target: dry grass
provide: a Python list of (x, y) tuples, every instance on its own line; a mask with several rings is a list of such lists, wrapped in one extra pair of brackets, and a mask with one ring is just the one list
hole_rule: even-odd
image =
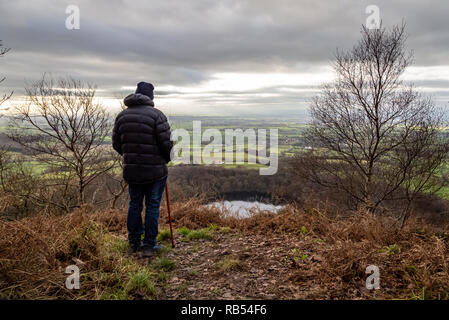
[[(93, 278), (90, 272), (99, 270), (106, 272), (113, 270), (132, 271), (133, 265), (126, 266), (127, 262), (122, 253), (126, 248), (126, 241), (116, 236), (111, 233), (123, 229), (126, 217), (117, 211), (109, 211), (93, 214), (89, 213), (92, 208), (83, 208), (65, 216), (38, 216), (17, 221), (0, 221), (0, 297), (5, 298), (40, 298), (44, 299), (61, 298), (76, 298), (80, 292), (75, 297), (72, 291), (65, 289), (64, 285), (66, 276), (65, 269), (68, 265), (78, 265), (83, 272), (84, 278), (81, 294), (88, 298), (100, 298), (102, 293), (100, 289), (102, 280)], [(116, 282), (121, 279), (107, 279), (106, 282), (111, 280)], [(124, 270), (127, 266), (131, 270)]]
[[(311, 205), (307, 208), (299, 208), (291, 205), (278, 214), (260, 213), (250, 218), (243, 220), (222, 217), (216, 209), (205, 209), (193, 200), (176, 208), (174, 213), (177, 223), (194, 228), (206, 227), (211, 223), (253, 233), (260, 233), (269, 235), (273, 233), (287, 233), (294, 237), (304, 237), (313, 249), (314, 256), (322, 260), (319, 270), (313, 266), (299, 268), (291, 280), (299, 285), (310, 278), (319, 279), (323, 287), (331, 287), (337, 297), (351, 297), (350, 291), (360, 286), (361, 280), (366, 279), (365, 268), (371, 264), (379, 266), (381, 275), (382, 294), (378, 294), (378, 298), (449, 299), (449, 233), (440, 231), (436, 232), (429, 226), (410, 221), (407, 228), (400, 230), (395, 220), (387, 217), (380, 217), (364, 212), (355, 212), (349, 215), (328, 214), (325, 210), (316, 208)], [(390, 248), (397, 248), (396, 252)]]
[[(302, 251), (309, 253), (311, 259), (318, 263), (302, 264), (287, 279), (294, 285), (300, 285), (312, 279), (337, 298), (354, 297), (350, 290), (357, 289), (366, 277), (365, 267), (372, 264), (380, 267), (382, 289), (376, 297), (412, 299), (416, 298), (449, 299), (449, 235), (445, 233), (436, 233), (426, 227), (413, 224), (401, 232), (390, 220), (359, 212), (347, 217), (331, 216), (318, 209), (303, 209), (290, 205), (277, 215), (261, 213), (251, 218), (243, 220), (222, 217), (219, 211), (202, 207), (197, 199), (172, 204), (174, 227), (186, 226), (191, 229), (205, 228), (211, 225), (239, 230), (244, 234), (265, 234), (268, 242), (272, 234), (287, 234), (300, 240), (303, 245)], [(0, 298), (51, 299), (59, 298), (68, 299), (134, 298), (140, 292), (146, 292), (146, 298), (157, 297), (157, 289), (153, 290), (149, 279), (145, 276), (145, 281), (133, 281), (135, 274), (152, 276), (151, 271), (126, 256), (126, 213), (119, 210), (93, 213), (92, 208), (86, 207), (65, 216), (38, 216), (17, 221), (0, 221)], [(76, 263), (82, 271), (82, 289), (75, 292), (65, 289), (65, 267)], [(137, 288), (134, 293), (129, 288), (135, 282), (144, 284), (144, 289)], [(165, 208), (161, 213), (161, 225), (167, 222)], [(318, 291), (316, 298), (324, 298)]]

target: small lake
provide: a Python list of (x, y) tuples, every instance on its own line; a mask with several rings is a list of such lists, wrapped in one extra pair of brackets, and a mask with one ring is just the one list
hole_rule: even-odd
[(231, 216), (236, 217), (241, 219), (251, 217), (255, 213), (262, 211), (276, 213), (285, 207), (282, 205), (276, 205), (258, 202), (259, 201), (252, 201), (254, 202), (246, 201), (235, 200), (233, 201), (223, 201), (210, 203), (204, 206), (211, 208), (214, 207), (218, 209), (226, 215), (224, 216)]

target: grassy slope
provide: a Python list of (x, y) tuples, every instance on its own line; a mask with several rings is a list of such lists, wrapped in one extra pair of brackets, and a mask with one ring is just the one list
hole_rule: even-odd
[[(378, 218), (359, 213), (352, 218), (341, 219), (333, 218), (316, 209), (305, 210), (289, 207), (277, 216), (263, 214), (244, 221), (220, 218), (217, 211), (204, 209), (195, 200), (173, 204), (177, 248), (171, 249), (168, 245), (162, 253), (149, 260), (127, 255), (126, 228), (126, 214), (122, 211), (92, 212), (87, 207), (64, 217), (36, 217), (14, 222), (0, 221), (0, 298), (87, 299), (209, 299), (229, 298), (306, 299), (396, 299), (449, 299), (448, 250), (449, 235), (413, 228), (401, 233)], [(365, 290), (365, 268), (372, 263), (380, 267), (381, 289), (373, 291)], [(78, 264), (81, 274), (81, 290), (67, 290), (64, 285), (66, 277), (65, 268), (72, 264)], [(160, 240), (168, 244), (169, 232), (165, 228), (166, 213), (162, 211)]]

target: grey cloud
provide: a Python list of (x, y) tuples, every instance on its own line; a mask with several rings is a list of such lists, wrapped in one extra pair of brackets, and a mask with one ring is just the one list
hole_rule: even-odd
[[(365, 8), (373, 2), (366, 0), (339, 0), (223, 1), (207, 0), (193, 1), (174, 0), (156, 1), (121, 0), (103, 1), (71, 0), (65, 1), (47, 0), (28, 1), (22, 0), (12, 1), (0, 0), (0, 39), (13, 50), (2, 61), (2, 73), (8, 78), (4, 85), (20, 94), (25, 79), (37, 79), (45, 72), (61, 75), (67, 74), (94, 82), (109, 95), (121, 93), (120, 87), (131, 86), (142, 80), (154, 81), (156, 85), (192, 86), (207, 81), (217, 72), (285, 72), (312, 71), (319, 66), (329, 64), (337, 47), (345, 49), (351, 47), (359, 37), (359, 30), (366, 18)], [(404, 19), (408, 24), (409, 47), (414, 49), (416, 65), (447, 65), (449, 60), (449, 34), (447, 30), (447, 14), (449, 7), (447, 0), (435, 0), (431, 2), (403, 0), (375, 0), (381, 11), (381, 17), (386, 25), (399, 23)], [(81, 29), (69, 31), (64, 27), (65, 9), (68, 4), (77, 4), (81, 12)], [(289, 95), (283, 93), (284, 103), (293, 103)], [(268, 88), (269, 92), (278, 93), (280, 88)], [(432, 86), (442, 86), (447, 84), (436, 81)], [(255, 104), (264, 101), (252, 100)]]

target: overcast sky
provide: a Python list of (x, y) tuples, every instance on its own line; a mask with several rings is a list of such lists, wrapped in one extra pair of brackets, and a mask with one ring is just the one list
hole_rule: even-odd
[[(315, 94), (319, 84), (332, 79), (331, 62), (336, 49), (348, 49), (359, 39), (361, 26), (367, 22), (367, 5), (378, 5), (385, 26), (407, 22), (408, 47), (414, 50), (416, 64), (404, 75), (405, 79), (415, 82), (419, 90), (432, 95), (439, 105), (447, 105), (449, 98), (449, 2), (445, 0), (368, 0), (216, 1), (163, 0), (159, 1), (118, 0), (100, 1), (0, 0), (0, 38), (11, 51), (0, 60), (0, 76), (7, 76), (0, 91), (15, 90), (13, 104), (20, 100), (25, 82), (38, 79), (45, 72), (57, 76), (69, 75), (95, 83), (98, 87), (98, 94), (111, 109), (118, 105), (111, 99), (124, 96), (133, 91), (138, 81), (151, 81), (156, 87), (155, 104), (170, 115), (182, 114), (201, 115), (301, 115), (310, 97)], [(78, 5), (80, 12), (80, 30), (68, 30), (65, 25), (67, 5)]]

